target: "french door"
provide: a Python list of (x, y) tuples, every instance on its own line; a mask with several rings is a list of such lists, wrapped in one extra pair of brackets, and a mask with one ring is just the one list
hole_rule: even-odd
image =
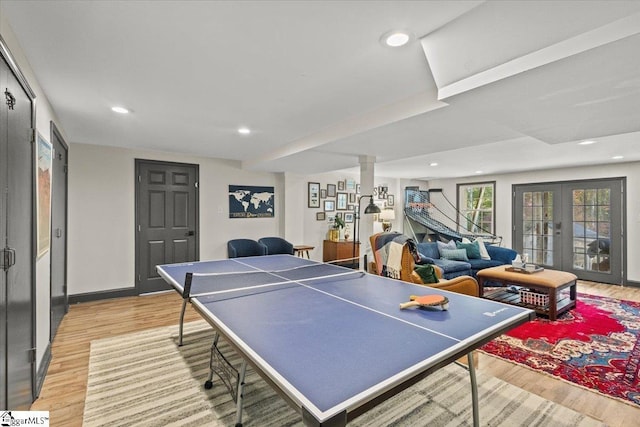
[(625, 178), (537, 184), (514, 185), (513, 197), (514, 215), (514, 249), (527, 256), (528, 262), (552, 269), (575, 273), (580, 279), (608, 283), (620, 284), (623, 280), (624, 274), (625, 247), (623, 234), (625, 197), (624, 199)]

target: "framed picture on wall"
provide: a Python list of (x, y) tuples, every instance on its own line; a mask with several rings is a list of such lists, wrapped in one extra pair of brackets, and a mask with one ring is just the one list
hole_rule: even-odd
[(356, 194), (354, 193), (349, 193), (349, 203), (354, 204), (356, 203)]
[(314, 182), (308, 182), (308, 208), (320, 208), (320, 183)]
[(388, 194), (387, 195), (387, 206), (391, 207), (394, 206), (394, 195)]
[(316, 220), (320, 221), (324, 221), (326, 218), (326, 214), (323, 210), (322, 212), (317, 212), (316, 215)]
[(324, 203), (324, 211), (327, 212), (331, 212), (335, 211), (335, 201), (333, 200), (325, 200)]
[(346, 212), (344, 215), (344, 219), (345, 223), (353, 223), (354, 221), (354, 213), (350, 212)]
[[(378, 186), (377, 189), (377, 195), (378, 199), (386, 199), (387, 197), (388, 187), (386, 186)], [(374, 188), (374, 192), (375, 194), (375, 190)]]
[(274, 217), (275, 193), (274, 187), (243, 185), (228, 185), (229, 213), (229, 218), (239, 219), (240, 218), (263, 218)]
[(338, 210), (345, 210), (347, 209), (348, 197), (347, 193), (339, 193), (341, 192), (337, 193), (336, 208)]
[(353, 179), (347, 179), (346, 182), (346, 190), (349, 191), (355, 191), (356, 189), (356, 181)]
[(326, 199), (327, 197), (327, 190), (325, 189), (321, 189), (320, 192), (320, 198), (322, 199)]
[(41, 257), (49, 251), (50, 247), (50, 240), (51, 232), (50, 228), (51, 220), (51, 202), (52, 170), (53, 148), (52, 144), (48, 141), (39, 133), (37, 135), (37, 149), (36, 166), (37, 174), (36, 197), (37, 237), (37, 258)]
[(335, 197), (336, 195), (336, 185), (334, 184), (327, 184), (327, 197)]
[(345, 189), (345, 181), (338, 181), (338, 191), (344, 191)]

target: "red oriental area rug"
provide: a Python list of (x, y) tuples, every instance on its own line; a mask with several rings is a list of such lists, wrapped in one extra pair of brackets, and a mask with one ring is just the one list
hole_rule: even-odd
[(640, 354), (640, 303), (629, 301), (583, 294), (578, 294), (577, 308), (565, 313), (556, 321), (540, 318), (522, 325), (495, 339), (481, 348), (485, 352), (530, 368), (547, 373), (567, 381), (640, 406), (640, 380), (639, 376)]

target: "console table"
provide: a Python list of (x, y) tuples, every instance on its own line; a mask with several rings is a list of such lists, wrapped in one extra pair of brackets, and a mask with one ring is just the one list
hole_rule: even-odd
[[(341, 240), (337, 241), (327, 240), (323, 240), (323, 262), (334, 262), (340, 260), (345, 260), (336, 263), (336, 264), (355, 268), (359, 267), (358, 259), (354, 259), (354, 242), (352, 241)], [(359, 258), (359, 248), (360, 242), (355, 242), (355, 258)]]

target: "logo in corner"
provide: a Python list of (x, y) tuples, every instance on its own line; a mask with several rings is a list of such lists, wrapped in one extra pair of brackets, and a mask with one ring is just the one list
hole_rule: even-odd
[(29, 426), (49, 427), (49, 411), (0, 411), (0, 427)]
[(11, 411), (5, 411), (0, 413), (0, 426), (4, 427), (8, 427), (12, 426), (12, 421), (16, 422), (15, 421), (15, 418), (12, 416)]
[(484, 312), (483, 315), (490, 317), (494, 317), (499, 313), (507, 310), (507, 308), (503, 308), (493, 312)]

